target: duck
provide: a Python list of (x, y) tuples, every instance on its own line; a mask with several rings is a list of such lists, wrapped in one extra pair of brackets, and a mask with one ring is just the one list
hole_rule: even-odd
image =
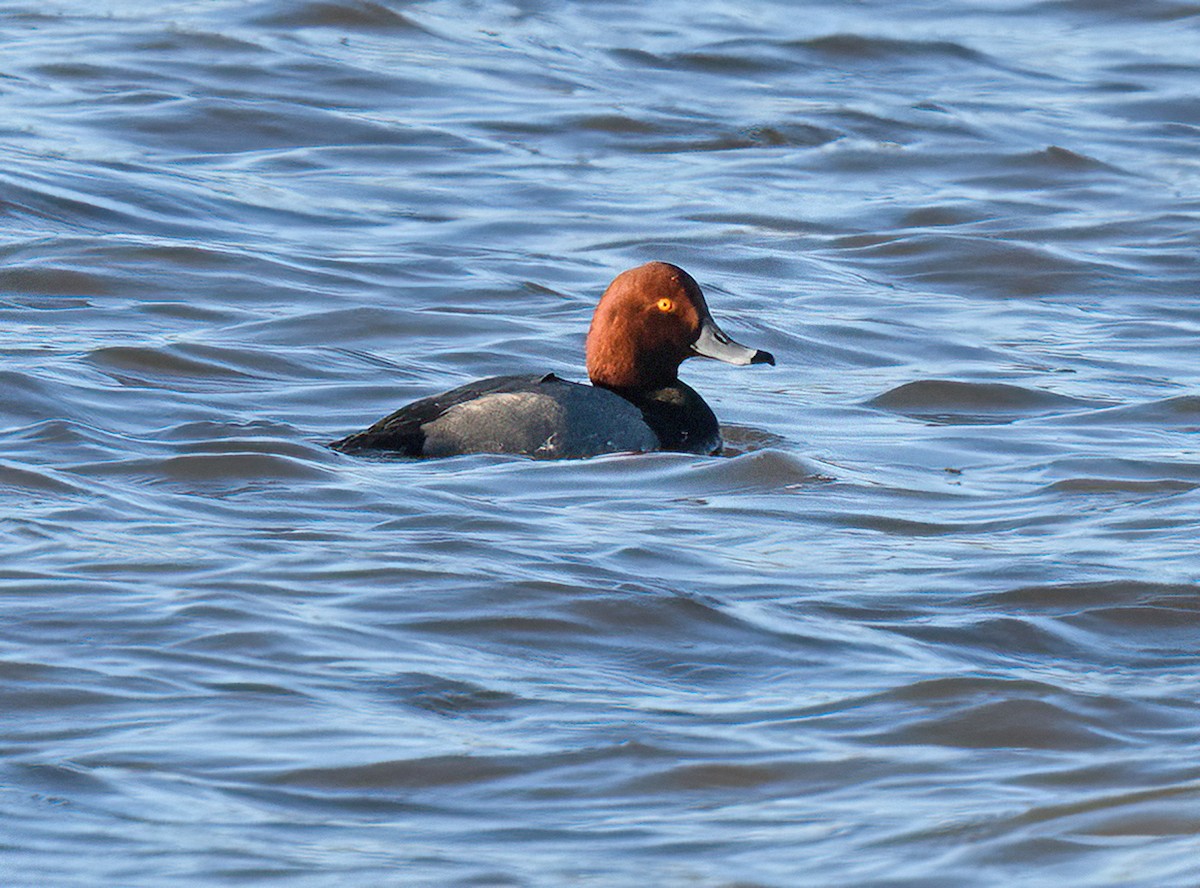
[(610, 453), (666, 451), (716, 455), (724, 448), (719, 425), (713, 410), (694, 389), (677, 378), (680, 365), (691, 357), (704, 357), (735, 365), (776, 364), (773, 354), (736, 343), (719, 328), (694, 277), (676, 265), (656, 260), (619, 273), (604, 292), (594, 312), (586, 339), (586, 368), (591, 385), (562, 379), (553, 373), (498, 376), (476, 381), (408, 404), (366, 428), (327, 445), (345, 454), (427, 458), (486, 453), (519, 455), (539, 459), (579, 459)]

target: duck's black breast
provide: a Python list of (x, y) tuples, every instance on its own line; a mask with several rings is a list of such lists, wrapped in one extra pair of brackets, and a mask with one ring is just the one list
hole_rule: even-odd
[(635, 405), (619, 395), (605, 389), (569, 382), (550, 374), (492, 377), (411, 403), (364, 430), (329, 445), (345, 453), (380, 452), (409, 457), (438, 457), (471, 453), (508, 453), (540, 458), (579, 458), (605, 453), (663, 449), (659, 438)]
[(647, 391), (620, 391), (621, 395), (639, 408), (645, 421), (655, 433), (661, 450), (708, 454), (718, 454), (723, 448), (718, 420), (709, 406), (697, 392), (685, 383), (677, 380), (671, 385)]

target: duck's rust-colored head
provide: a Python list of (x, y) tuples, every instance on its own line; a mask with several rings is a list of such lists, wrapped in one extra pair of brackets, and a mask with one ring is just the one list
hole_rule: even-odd
[(775, 363), (772, 354), (740, 345), (724, 334), (713, 320), (698, 284), (686, 271), (665, 262), (651, 262), (619, 274), (608, 287), (594, 313), (587, 339), (587, 372), (594, 385), (617, 390), (652, 390), (675, 384), (680, 363), (692, 356), (704, 356), (734, 364)]

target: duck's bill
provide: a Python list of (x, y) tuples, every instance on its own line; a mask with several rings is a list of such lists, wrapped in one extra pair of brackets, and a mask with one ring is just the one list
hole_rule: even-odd
[(696, 354), (736, 365), (744, 365), (764, 363), (774, 365), (775, 359), (771, 353), (746, 347), (730, 339), (716, 324), (711, 318), (706, 318), (702, 323), (700, 334), (691, 347)]

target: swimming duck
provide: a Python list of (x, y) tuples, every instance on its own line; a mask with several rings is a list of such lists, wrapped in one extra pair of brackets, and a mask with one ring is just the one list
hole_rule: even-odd
[(586, 342), (586, 363), (591, 385), (571, 382), (550, 374), (501, 376), (480, 380), (409, 404), (363, 430), (329, 444), (343, 453), (372, 453), (413, 457), (440, 457), (472, 453), (506, 453), (546, 459), (587, 457), (605, 453), (633, 451), (673, 451), (718, 454), (723, 446), (716, 416), (697, 392), (677, 378), (680, 364), (689, 357), (703, 356), (738, 365), (775, 363), (771, 353), (742, 346), (729, 338), (713, 320), (700, 287), (685, 270), (665, 262), (651, 262), (618, 274), (604, 293), (593, 316)]

